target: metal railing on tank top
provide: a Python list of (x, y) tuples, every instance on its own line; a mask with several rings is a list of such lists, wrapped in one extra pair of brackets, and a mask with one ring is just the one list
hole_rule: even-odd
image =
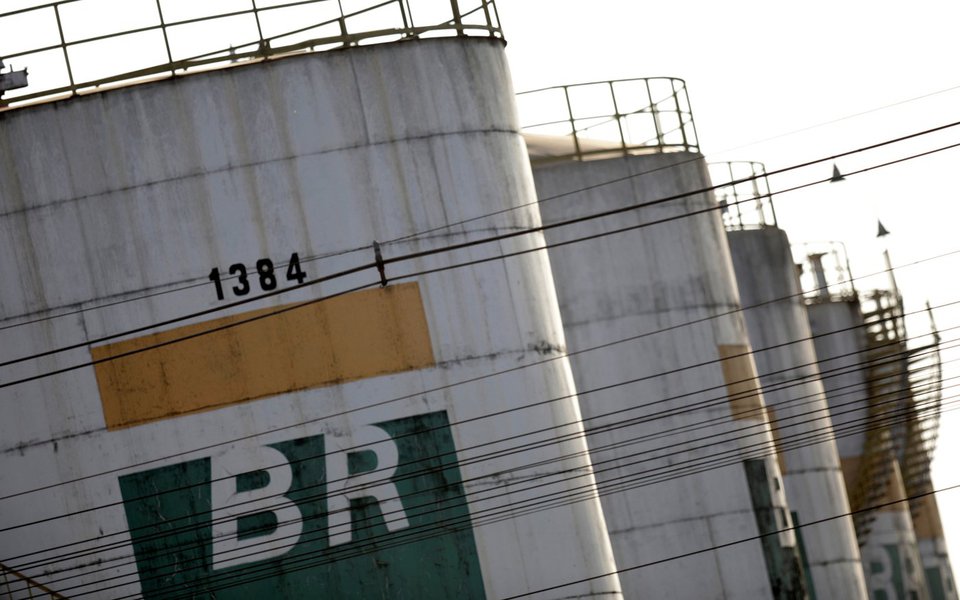
[(526, 139), (532, 162), (539, 163), (568, 160), (594, 160), (629, 155), (679, 151), (699, 152), (698, 140), (685, 82), (681, 79), (666, 77), (652, 77), (594, 82), (545, 88), (517, 94), (517, 101), (522, 130)]
[(465, 36), (503, 37), (494, 0), (228, 0), (226, 5), (234, 9), (209, 14), (209, 3), (168, 0), (61, 0), (28, 8), (0, 13), (0, 59), (12, 69), (26, 67), (29, 85), (0, 94), (0, 109), (99, 91), (107, 87), (123, 86), (298, 53), (430, 37)]
[(777, 226), (776, 214), (764, 164), (759, 162), (747, 161), (729, 161), (708, 164), (712, 183), (717, 186), (722, 186), (715, 190), (714, 194), (721, 208), (722, 221), (727, 231), (758, 229)]

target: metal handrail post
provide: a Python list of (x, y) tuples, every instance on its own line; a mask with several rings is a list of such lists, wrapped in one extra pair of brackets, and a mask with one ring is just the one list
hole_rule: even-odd
[(690, 116), (690, 120), (689, 122), (692, 128), (696, 146), (695, 146), (697, 151), (700, 152), (699, 143), (699, 135), (696, 129), (695, 121), (693, 118), (692, 104), (690, 103), (688, 91), (685, 85), (684, 86), (683, 91), (687, 102), (688, 112)]
[(623, 129), (622, 120), (623, 115), (621, 115), (617, 104), (616, 95), (613, 84), (613, 81), (609, 81), (608, 84), (615, 113), (614, 117), (617, 123), (619, 132), (621, 139), (621, 146), (624, 156), (628, 154), (626, 141)]
[(344, 38), (342, 46), (344, 47), (348, 47), (350, 43), (348, 37), (345, 21), (345, 15), (343, 9), (341, 0), (338, 0), (338, 5), (341, 15), (338, 21), (340, 26), (341, 34)]
[(404, 30), (407, 31), (409, 30), (411, 26), (408, 20), (406, 11), (404, 5), (404, 0), (396, 0), (399, 7), (403, 24)]
[[(679, 128), (681, 133), (684, 149), (689, 147), (685, 124), (682, 111), (679, 102), (678, 91), (676, 88), (676, 80), (671, 82), (673, 97), (680, 127)], [(685, 85), (681, 88), (685, 90)]]
[[(743, 215), (736, 183), (734, 183), (730, 188), (733, 198), (733, 206), (735, 206), (736, 216), (736, 224), (738, 228), (742, 230), (744, 228), (743, 221)], [(728, 175), (728, 180), (732, 182), (736, 182), (736, 177), (733, 170), (733, 163), (729, 162), (727, 163)]]
[(450, 0), (451, 7), (453, 15), (453, 19), (455, 24), (455, 28), (458, 32), (458, 36), (464, 35), (463, 30), (461, 14), (459, 9), (459, 5), (458, 0)]
[(493, 25), (491, 19), (490, 13), (488, 7), (488, 0), (481, 0), (481, 4), (483, 12), (484, 13), (487, 26), (490, 30), (490, 35), (493, 36)]
[(569, 90), (567, 86), (563, 86), (565, 98), (568, 110), (569, 120), (571, 128), (571, 134), (573, 138), (575, 154), (578, 159), (582, 159), (582, 156), (577, 133), (576, 125), (572, 110), (572, 107), (569, 96)]
[(262, 55), (266, 56), (266, 48), (268, 43), (265, 42), (259, 16), (259, 10), (256, 4), (256, 0), (251, 0), (252, 9), (256, 24), (258, 33), (258, 50)]
[[(167, 34), (166, 27), (161, 4), (161, 0), (156, 0), (156, 3), (158, 12), (158, 16), (167, 54), (168, 56), (168, 62), (172, 67), (173, 63), (172, 54)], [(176, 76), (175, 68), (171, 68), (171, 76)]]
[(664, 141), (660, 123), (658, 110), (654, 102), (650, 86), (650, 80), (644, 80), (650, 109), (653, 120), (657, 142), (657, 147), (661, 153), (663, 150)]
[(55, 16), (56, 18), (61, 45), (67, 71), (71, 91), (75, 96), (76, 92), (76, 88), (75, 84), (64, 34), (61, 19), (59, 12), (59, 4), (54, 6)]
[(768, 186), (767, 195), (767, 201), (770, 208), (771, 217), (772, 221), (772, 226), (776, 227), (778, 222), (776, 216), (774, 200), (773, 196), (770, 192)]
[[(493, 5), (493, 12), (494, 16), (496, 19), (496, 28), (500, 28), (500, 19), (498, 10), (497, 6), (495, 2), (491, 2)], [(491, 36), (493, 35), (493, 31), (492, 30), (494, 27), (491, 23)]]

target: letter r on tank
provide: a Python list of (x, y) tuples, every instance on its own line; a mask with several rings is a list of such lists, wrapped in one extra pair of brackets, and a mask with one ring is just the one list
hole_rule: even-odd
[[(235, 449), (211, 458), (211, 470), (212, 538), (212, 568), (216, 570), (280, 556), (295, 546), (302, 532), (302, 514), (297, 506), (283, 495), (289, 492), (293, 479), (292, 469), (284, 454), (272, 447), (259, 447)], [(241, 517), (272, 512), (276, 520), (277, 526), (270, 532), (240, 539), (238, 522)], [(250, 490), (237, 491), (238, 475), (257, 471), (266, 471), (270, 480), (262, 487)]]
[[(373, 497), (378, 503), (388, 531), (392, 532), (409, 527), (396, 485), (390, 482), (398, 463), (398, 450), (396, 445), (384, 430), (375, 426), (365, 426), (354, 429), (351, 436), (345, 437), (325, 436), (326, 460), (328, 524), (329, 547), (351, 542), (352, 538), (352, 528), (350, 500)], [(349, 474), (348, 455), (369, 451), (376, 455), (376, 466), (371, 470), (353, 474)]]

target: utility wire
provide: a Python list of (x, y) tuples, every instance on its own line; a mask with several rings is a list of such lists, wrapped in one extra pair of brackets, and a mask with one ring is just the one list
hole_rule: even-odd
[[(738, 434), (734, 439), (722, 439), (716, 443), (710, 443), (703, 445), (690, 448), (685, 448), (680, 452), (671, 452), (665, 455), (652, 456), (632, 463), (628, 463), (628, 466), (655, 461), (659, 461), (670, 458), (681, 453), (685, 454), (700, 449), (708, 449), (715, 445), (722, 444), (728, 444), (732, 442), (747, 440), (751, 438), (762, 437), (766, 429), (766, 423), (754, 423), (741, 426), (738, 431), (731, 432)], [(821, 440), (816, 443), (821, 443), (832, 440), (834, 428), (828, 425), (784, 436), (775, 442), (775, 448), (785, 447), (788, 453), (793, 448), (795, 441), (801, 441), (806, 442), (801, 446), (805, 447), (813, 444), (805, 443), (815, 439)], [(849, 432), (852, 434), (861, 433), (864, 431), (878, 428), (878, 423), (883, 424), (884, 419), (889, 420), (889, 415), (896, 417), (902, 416), (898, 413), (905, 413), (905, 409), (888, 411), (884, 417), (879, 419), (875, 417), (856, 420), (867, 427), (856, 427), (857, 423), (853, 421), (846, 422), (836, 428), (843, 432)], [(683, 433), (682, 428), (678, 426), (675, 431), (642, 438), (636, 437), (624, 442), (620, 442), (606, 446), (596, 447), (591, 446), (590, 455), (598, 454), (611, 448), (644, 442), (661, 437), (669, 437)], [(676, 446), (663, 446), (636, 453), (617, 456), (615, 459), (606, 459), (595, 463), (595, 465), (599, 465), (611, 462), (621, 461), (627, 458), (639, 456), (643, 456), (667, 449)], [(501, 476), (506, 473), (524, 470), (541, 465), (545, 463), (556, 462), (582, 454), (578, 453), (557, 459), (551, 459), (537, 463), (532, 463), (497, 473)], [(825, 416), (814, 417), (798, 424), (785, 425), (781, 424), (778, 428), (781, 432), (798, 427), (801, 425), (811, 423), (821, 423), (825, 418), (829, 420), (829, 416)], [(420, 507), (430, 508), (434, 505), (433, 501), (424, 504), (405, 507), (405, 515), (422, 516), (431, 512), (430, 510), (418, 512), (415, 510)], [(205, 523), (199, 526), (192, 526), (185, 528), (180, 528), (173, 530), (165, 531), (162, 537), (168, 535), (177, 534), (207, 527), (217, 520), (205, 522)], [(801, 416), (812, 415), (829, 412), (825, 409), (818, 409), (799, 415), (794, 415), (776, 420), (782, 422), (786, 420), (793, 420)], [(84, 575), (89, 576), (99, 572), (113, 570), (127, 564), (133, 564), (133, 561), (130, 562), (101, 568), (91, 571), (86, 571)], [(711, 438), (727, 436), (730, 432), (720, 434), (715, 434), (685, 441), (685, 445), (694, 442), (707, 440)], [(469, 501), (475, 504), (491, 500), (493, 498), (482, 498), (478, 497), (483, 491), (470, 495)], [(322, 493), (317, 496), (299, 499), (300, 503), (321, 500), (324, 496)], [(858, 412), (863, 409), (858, 407), (850, 410), (834, 412), (839, 415)], [(902, 398), (896, 398), (878, 403), (875, 406), (887, 404), (895, 404)], [(847, 406), (855, 404), (861, 404), (864, 398), (859, 398), (853, 401), (845, 403), (839, 406)], [(758, 433), (743, 434), (743, 431), (757, 428), (758, 426), (764, 430)], [(721, 454), (738, 454), (742, 449), (727, 450), (721, 452)], [(195, 549), (202, 549), (205, 545), (202, 541), (197, 547), (186, 546), (186, 550)], [(59, 581), (71, 579), (73, 577), (67, 577), (48, 581), (49, 585)], [(530, 481), (544, 477), (544, 475), (538, 474), (523, 481)], [(671, 463), (666, 468), (668, 472), (679, 464), (684, 463)], [(497, 497), (509, 496), (516, 491), (514, 490), (506, 494), (501, 493)], [(35, 565), (25, 565), (24, 568), (34, 567), (49, 563), (42, 563)], [(249, 514), (254, 514), (268, 510), (268, 507)], [(742, 418), (744, 413), (727, 418)], [(149, 559), (149, 556), (141, 555), (139, 559), (144, 560)], [(760, 445), (764, 447), (769, 446), (769, 442), (765, 441)], [(568, 478), (569, 479), (575, 479), (586, 475), (586, 472), (582, 475)], [(552, 481), (543, 485), (553, 485), (559, 482)], [(713, 460), (719, 455), (715, 453), (709, 457)], [(259, 552), (255, 551), (245, 556), (254, 556)], [(77, 558), (73, 557), (62, 556), (57, 559), (62, 560), (66, 558)], [(392, 513), (388, 512), (383, 514), (385, 519)], [(179, 545), (178, 550), (184, 550), (184, 545)], [(662, 467), (653, 470), (656, 471), (661, 471), (665, 469)], [(149, 536), (140, 541), (150, 540)], [(616, 469), (620, 468), (624, 465), (616, 465)], [(610, 469), (602, 469), (598, 472), (602, 472)], [(466, 484), (468, 480), (463, 480), (462, 484)], [(463, 495), (463, 497), (466, 503), (467, 496)], [(883, 395), (889, 397), (892, 393)], [(695, 461), (683, 461), (686, 462), (697, 462)], [(277, 509), (280, 505), (273, 507)], [(549, 473), (547, 477), (552, 476)], [(236, 515), (230, 518), (236, 518)], [(365, 529), (362, 526), (360, 530)], [(257, 546), (256, 544), (250, 547)], [(542, 487), (538, 485), (536, 487)]]
[[(551, 362), (569, 356), (574, 356), (655, 335), (675, 330), (755, 308), (779, 302), (803, 297), (804, 292), (776, 298), (745, 307), (740, 307), (705, 317), (601, 344), (596, 346), (584, 348), (538, 361), (445, 385), (385, 400), (367, 407), (343, 411), (334, 414), (233, 439), (154, 459), (77, 478), (6, 495), (0, 497), (0, 501), (27, 494), (47, 490), (57, 486), (70, 484), (92, 478), (115, 473), (202, 451), (280, 431), (292, 429), (308, 424), (359, 411), (377, 407), (418, 396), (446, 390), (455, 387)], [(898, 266), (893, 269), (900, 269), (960, 253), (960, 249)], [(868, 278), (888, 271), (884, 270), (866, 275), (860, 278)], [(955, 303), (947, 303), (933, 308), (943, 308)], [(852, 278), (839, 283), (849, 283), (858, 278)], [(919, 311), (914, 311), (903, 315), (908, 316)], [(754, 352), (763, 350), (758, 348)]]
[[(807, 131), (916, 101), (959, 89), (960, 85), (957, 85), (923, 94), (884, 105), (818, 123), (712, 153), (711, 156), (727, 153)], [(64, 312), (7, 325), (0, 326), (0, 331), (91, 311), (203, 286), (208, 284), (206, 279), (195, 278), (192, 283), (159, 291), (92, 305)], [(438, 227), (416, 232), (381, 242), (381, 246), (388, 246), (398, 242), (421, 238), (430, 233), (445, 229), (449, 229), (494, 216), (528, 207), (533, 204), (547, 202), (555, 198), (547, 196), (537, 201), (486, 213)], [(305, 257), (300, 262), (307, 262), (367, 250), (369, 246), (365, 245), (360, 247)], [(679, 162), (651, 169), (635, 174), (637, 178), (660, 171), (672, 169), (703, 160), (700, 156)], [(225, 275), (222, 279), (226, 281), (239, 276)], [(142, 290), (133, 290), (123, 295), (136, 294)], [(47, 313), (58, 309), (54, 308), (41, 311)], [(282, 267), (288, 263), (278, 263)]]
[[(407, 512), (410, 513), (415, 507), (411, 507), (410, 511)], [(768, 441), (765, 445), (768, 446), (770, 445)], [(854, 431), (854, 434), (859, 433), (858, 431)], [(829, 430), (829, 428), (824, 428), (825, 430)], [(849, 429), (848, 425), (845, 425), (845, 427), (847, 427)], [(822, 443), (822, 441), (818, 442), (816, 443)], [(820, 437), (823, 438), (822, 434)], [(736, 461), (734, 462), (738, 462), (740, 461)]]
[[(274, 311), (235, 321), (207, 330), (95, 360), (89, 361), (2, 383), (0, 389), (18, 385), (152, 350), (211, 333), (236, 327), (310, 305), (351, 292), (377, 286), (377, 281), (347, 290), (283, 307)], [(415, 279), (423, 276), (540, 251), (643, 228), (721, 209), (719, 205), (595, 234), (522, 250), (392, 277), (392, 281)], [(160, 323), (102, 337), (98, 339), (56, 349), (0, 363), (0, 367), (78, 348), (152, 328), (220, 310), (219, 307)], [(455, 250), (493, 240), (500, 240), (521, 235), (524, 231), (514, 231), (482, 240), (449, 246), (445, 248), (418, 252), (383, 260), (374, 266), (381, 267), (386, 264), (423, 257), (443, 251)], [(960, 146), (956, 143), (936, 149), (854, 171), (850, 175), (869, 171)], [(627, 207), (534, 228), (539, 231), (557, 226), (571, 224), (629, 210)], [(223, 306), (234, 306), (309, 285), (314, 282), (307, 282), (303, 284)], [(829, 182), (830, 178), (793, 186), (778, 193), (789, 192), (819, 184)], [(327, 280), (364, 270), (370, 266), (361, 266), (319, 279)], [(672, 197), (644, 204), (649, 205), (676, 198)], [(753, 199), (746, 199), (738, 202), (747, 202)]]
[(823, 518), (790, 527), (761, 534), (722, 544), (717, 544), (701, 549), (661, 559), (627, 567), (620, 568), (615, 571), (592, 577), (568, 582), (563, 584), (539, 589), (508, 597), (501, 600), (514, 600), (583, 583), (649, 567), (705, 553), (718, 551), (783, 533), (794, 532), (801, 528), (813, 526), (892, 506), (960, 488), (960, 484), (906, 496), (897, 500), (873, 504), (869, 506), (837, 515)]
[[(541, 463), (536, 463), (522, 466), (514, 469), (510, 469), (504, 472), (505, 473), (516, 471), (523, 470), (538, 466), (542, 464), (547, 464), (551, 462), (556, 462), (552, 459), (544, 461), (539, 462)], [(685, 430), (689, 431), (693, 429), (701, 429), (704, 427), (697, 427), (691, 428), (690, 425), (678, 428), (674, 428), (674, 432), (668, 435), (675, 435), (679, 433), (683, 433)], [(767, 424), (762, 422), (751, 426), (750, 428), (760, 427), (765, 428)], [(779, 420), (782, 421), (789, 419), (795, 419), (798, 417), (804, 415), (792, 415)], [(591, 448), (591, 454), (597, 452), (601, 450), (605, 450), (607, 448)], [(798, 425), (784, 425), (784, 430), (793, 428), (798, 427)], [(565, 458), (568, 458), (582, 454), (585, 454), (585, 452), (581, 452), (574, 455), (569, 455)], [(732, 419), (735, 418), (745, 416), (744, 413), (740, 415), (733, 415)], [(748, 436), (742, 436), (745, 437), (754, 437), (763, 433), (762, 432), (759, 434), (751, 434)], [(810, 411), (814, 413), (821, 412), (826, 412), (826, 409), (822, 409), (817, 411)], [(823, 417), (814, 419), (814, 421), (819, 422), (823, 420)], [(722, 399), (724, 403), (729, 401), (729, 399), (724, 397)], [(751, 412), (757, 412), (756, 409), (752, 409), (749, 411), (744, 411), (748, 413)], [(697, 448), (691, 449), (686, 449), (682, 452), (689, 452)], [(653, 436), (654, 438), (661, 437), (666, 434), (662, 432), (662, 435)], [(653, 452), (659, 449), (654, 448), (646, 452)], [(648, 418), (647, 419), (645, 415), (646, 420), (653, 420), (653, 418)], [(860, 402), (860, 400), (855, 400), (854, 403)], [(309, 499), (301, 499), (304, 501), (310, 500)], [(917, 390), (914, 390), (913, 393), (917, 393)], [(470, 480), (465, 480), (464, 483), (466, 483)], [(785, 403), (780, 403), (781, 407)], [(536, 478), (543, 477), (538, 475)], [(887, 377), (895, 377), (895, 375)], [(814, 394), (812, 395), (816, 396), (819, 394)], [(562, 458), (557, 460), (563, 459), (565, 457), (560, 457)], [(715, 436), (707, 436), (710, 437), (717, 437)], [(315, 498), (319, 500), (319, 497)], [(260, 512), (259, 510), (254, 512)], [(476, 497), (474, 500), (477, 501)], [(689, 441), (685, 443), (690, 443)], [(661, 458), (660, 456), (656, 458)], [(640, 462), (645, 462), (644, 460)], [(407, 477), (411, 475), (404, 476)], [(30, 564), (26, 566), (31, 566)], [(170, 532), (166, 532), (169, 534)], [(829, 429), (829, 427), (826, 428)], [(785, 386), (780, 386), (783, 387)], [(851, 403), (846, 403), (849, 404)], [(762, 410), (761, 413), (762, 415)], [(846, 411), (849, 412), (851, 411)], [(705, 439), (707, 438), (702, 438)]]
[[(515, 518), (519, 514), (527, 514), (560, 507), (595, 498), (597, 494), (591, 482), (582, 487), (584, 492), (575, 494), (569, 489), (552, 492), (543, 496), (529, 498), (503, 506), (490, 507), (465, 516), (446, 520), (441, 523), (412, 527), (402, 534), (384, 534), (404, 538), (381, 543), (377, 536), (360, 541), (370, 549), (355, 552), (352, 556), (359, 556), (370, 552), (447, 534), (461, 525), (465, 528), (479, 528), (493, 523)], [(707, 457), (700, 463), (671, 472), (639, 477), (635, 474), (618, 477), (611, 481), (602, 482), (597, 485), (601, 496), (656, 484), (687, 476), (736, 465), (752, 458), (758, 459), (776, 455), (773, 442), (767, 441), (747, 456), (740, 455), (726, 461), (713, 456)], [(286, 573), (334, 562), (352, 557), (339, 555), (353, 548), (326, 551), (337, 555), (321, 561), (310, 561), (310, 553), (286, 560), (283, 568)], [(867, 427), (845, 432), (841, 435), (822, 437), (815, 442), (788, 447), (787, 451), (810, 445), (816, 445), (832, 439), (858, 435), (873, 428)], [(272, 565), (256, 565), (235, 574), (234, 577), (244, 577), (260, 571), (273, 575), (276, 568)], [(910, 421), (910, 417), (898, 418), (895, 414), (879, 427), (885, 429), (894, 424)], [(264, 577), (255, 577), (242, 581), (231, 582), (217, 590), (257, 581)], [(95, 590), (101, 591), (135, 583), (129, 582)], [(121, 575), (111, 579), (136, 576), (135, 574)], [(587, 477), (589, 473), (570, 478)], [(554, 485), (559, 482), (550, 482), (544, 486)], [(427, 536), (419, 536), (425, 529)], [(559, 496), (558, 500), (550, 500), (554, 496)], [(377, 526), (371, 523), (367, 528)]]
[[(722, 363), (725, 360), (738, 357), (749, 357), (754, 354), (788, 347), (795, 344), (809, 342), (813, 340), (863, 328), (863, 324), (822, 333), (745, 352), (723, 359), (713, 359), (650, 374), (590, 390), (585, 390), (521, 406), (483, 414), (478, 416), (449, 423), (444, 427), (451, 427), (481, 420), (492, 418), (519, 411), (535, 408), (558, 401), (567, 400), (616, 387), (638, 383)], [(0, 533), (50, 520), (68, 517), (123, 504), (119, 501), (114, 503), (64, 514), (46, 519), (0, 528)], [(723, 389), (726, 385), (719, 385), (713, 387), (655, 401), (651, 403), (631, 407), (632, 411), (705, 392)], [(791, 371), (803, 367), (813, 367), (819, 364), (815, 361), (801, 365), (792, 365), (784, 369), (761, 375), (763, 377)], [(826, 370), (818, 373), (808, 374), (801, 377), (804, 381), (817, 377), (824, 378)], [(853, 365), (845, 365), (840, 369), (848, 369), (865, 364), (876, 364), (875, 358)], [(860, 350), (839, 356), (829, 358), (829, 360), (860, 354)], [(903, 313), (905, 317), (913, 314), (926, 313), (926, 309)], [(959, 300), (934, 307), (941, 308), (952, 305), (960, 304)], [(735, 383), (751, 383), (753, 379), (746, 379)], [(689, 407), (689, 411), (699, 410), (700, 406)], [(898, 344), (900, 342), (887, 342), (886, 346)], [(465, 448), (458, 451), (462, 453), (473, 448)], [(960, 326), (941, 330), (950, 331)], [(16, 495), (22, 495), (30, 492), (22, 492)], [(576, 422), (565, 425), (575, 426)], [(917, 337), (926, 337), (927, 333)], [(13, 496), (8, 496), (1, 499), (7, 499)], [(348, 452), (351, 448), (342, 451)]]
[[(48, 350), (0, 362), (1, 367), (81, 348), (222, 311), (318, 284), (379, 267), (501, 241), (616, 215), (689, 197), (708, 193), (718, 189), (756, 180), (761, 175), (753, 175), (720, 185), (714, 185), (645, 202), (641, 202), (535, 227), (522, 228), (468, 241), (400, 255), (361, 265), (322, 277), (291, 286), (151, 324)], [(951, 128), (960, 126), (960, 121), (951, 123), (826, 157), (782, 168), (765, 174), (770, 176), (799, 169), (908, 140)], [(603, 233), (612, 234), (715, 211), (723, 208), (719, 205), (705, 209)], [(958, 143), (854, 171), (847, 175), (855, 175), (960, 146)], [(557, 195), (553, 197), (568, 196), (634, 178), (636, 173), (587, 186)], [(776, 192), (780, 194), (828, 182), (830, 177)], [(524, 253), (604, 236), (596, 235), (528, 250)], [(0, 388), (32, 380), (27, 379), (0, 384)], [(752, 198), (732, 203), (753, 202)], [(236, 322), (234, 326), (249, 322), (245, 320)], [(317, 302), (324, 298), (319, 298), (309, 302)], [(419, 274), (413, 274), (405, 277), (414, 277)]]

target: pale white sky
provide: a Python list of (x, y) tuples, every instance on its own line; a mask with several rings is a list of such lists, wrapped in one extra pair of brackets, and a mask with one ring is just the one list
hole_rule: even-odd
[[(769, 170), (837, 153), (960, 119), (960, 88), (790, 135), (780, 135), (930, 93), (960, 86), (960, 74), (953, 67), (959, 48), (960, 3), (920, 0), (910, 3), (814, 0), (790, 5), (753, 0), (645, 2), (634, 0), (500, 0), (498, 5), (516, 90), (617, 78), (670, 75), (686, 80), (703, 153), (711, 160), (752, 160), (764, 162)], [(893, 234), (887, 239), (895, 266), (960, 249), (957, 222), (960, 212), (951, 174), (960, 157), (958, 149), (848, 179), (842, 183), (777, 197), (776, 204), (780, 224), (795, 242), (842, 239), (851, 250), (854, 276), (882, 269), (880, 244), (874, 239), (878, 217)], [(918, 310), (928, 298), (935, 305), (960, 300), (960, 288), (953, 279), (960, 270), (960, 257), (954, 256), (896, 273), (909, 310)], [(90, 0), (64, 11), (90, 27), (108, 24), (110, 28), (142, 26), (143, 11), (154, 10), (156, 0)], [(938, 457), (934, 465), (936, 487), (960, 484), (960, 474), (951, 464), (960, 454), (960, 411), (944, 413)], [(843, 172), (960, 140), (960, 128), (837, 163)], [(87, 76), (96, 76), (100, 67), (116, 72), (117, 61), (136, 62), (146, 56), (153, 64), (164, 59), (155, 40), (127, 41), (118, 44), (107, 65), (97, 56), (86, 62)], [(0, 25), (0, 53), (54, 41), (39, 34), (50, 25), (26, 20), (5, 31)], [(960, 490), (938, 496), (952, 554), (960, 558)], [(770, 180), (773, 191), (830, 175), (830, 164)], [(234, 43), (235, 35), (196, 36), (195, 53)], [(164, 0), (172, 18), (190, 18), (198, 3), (185, 0)], [(935, 315), (942, 330), (960, 325), (960, 309), (939, 309)], [(439, 10), (447, 0), (409, 0), (414, 10)], [(240, 0), (204, 0), (204, 9), (233, 9)], [(39, 4), (39, 0), (2, 0), (0, 11)], [(945, 378), (960, 376), (960, 361), (945, 364)], [(30, 64), (32, 82), (44, 75), (40, 58)], [(907, 322), (915, 334), (924, 331), (925, 319)], [(960, 331), (946, 331), (944, 341), (960, 340)], [(860, 284), (860, 290), (886, 283), (881, 279)], [(960, 359), (960, 352), (945, 352), (946, 361)], [(283, 23), (265, 23), (269, 34)], [(251, 35), (249, 22), (236, 25)], [(957, 392), (946, 390), (947, 402)]]
[[(609, 79), (666, 75), (686, 79), (703, 153), (711, 160), (756, 160), (771, 170), (959, 120), (960, 89), (760, 143), (767, 138), (960, 85), (960, 73), (954, 68), (960, 52), (960, 3), (922, 0), (908, 4), (883, 1), (776, 3), (756, 0), (644, 2), (633, 0), (517, 0), (498, 2), (516, 91), (548, 86)], [(958, 193), (955, 182), (960, 150), (949, 150), (936, 155), (775, 199), (778, 219), (793, 241), (843, 240), (851, 251), (854, 277), (883, 269), (881, 244), (875, 238), (878, 217), (893, 235), (886, 237), (894, 266), (960, 249)], [(936, 305), (960, 300), (960, 255), (897, 272), (908, 311), (921, 309), (927, 299)], [(960, 457), (960, 413), (944, 412), (933, 479), (937, 488), (960, 484), (960, 475), (953, 461)], [(859, 157), (838, 160), (840, 169), (846, 171), (960, 141), (958, 129)], [(960, 561), (960, 490), (938, 495), (952, 558)], [(790, 176), (770, 178), (773, 191), (830, 175), (830, 163)], [(960, 326), (960, 308), (935, 310), (940, 329)], [(959, 362), (944, 364), (944, 377), (960, 377)], [(923, 332), (926, 324), (924, 318), (907, 322), (913, 333)], [(886, 278), (858, 284), (861, 291), (885, 284)], [(944, 343), (960, 339), (960, 331), (945, 331)], [(960, 351), (946, 351), (944, 360), (960, 360)], [(945, 389), (946, 403), (957, 390)]]

